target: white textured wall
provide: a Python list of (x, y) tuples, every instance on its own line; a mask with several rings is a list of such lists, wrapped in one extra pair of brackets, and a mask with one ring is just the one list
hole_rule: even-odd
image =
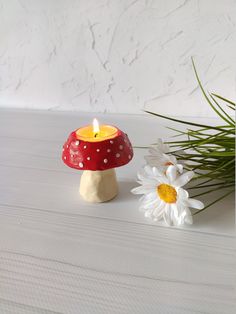
[(235, 98), (236, 78), (236, 0), (81, 0), (0, 0), (0, 106), (23, 108), (35, 108), (57, 110), (78, 110), (83, 111), (140, 113), (144, 106), (163, 113), (194, 115), (212, 114), (210, 110), (200, 95), (191, 65), (190, 56), (194, 56), (200, 75), (207, 88), (228, 97)]

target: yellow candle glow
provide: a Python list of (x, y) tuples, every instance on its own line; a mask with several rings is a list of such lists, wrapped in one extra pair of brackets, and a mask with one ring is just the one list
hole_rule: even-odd
[(114, 127), (109, 125), (99, 125), (97, 119), (94, 119), (92, 125), (86, 126), (81, 128), (76, 131), (76, 135), (78, 139), (90, 142), (97, 142), (102, 141), (107, 139), (111, 139), (115, 137), (117, 133), (118, 129)]

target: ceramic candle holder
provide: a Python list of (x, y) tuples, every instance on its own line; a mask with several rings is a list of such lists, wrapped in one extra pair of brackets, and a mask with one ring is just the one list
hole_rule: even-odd
[(80, 128), (72, 132), (63, 147), (62, 160), (67, 166), (83, 171), (81, 178), (79, 191), (84, 200), (91, 202), (104, 202), (110, 200), (116, 196), (118, 192), (118, 185), (114, 168), (122, 166), (128, 163), (133, 158), (133, 150), (127, 135), (116, 127), (108, 125), (103, 125), (99, 126), (95, 120), (93, 125)]

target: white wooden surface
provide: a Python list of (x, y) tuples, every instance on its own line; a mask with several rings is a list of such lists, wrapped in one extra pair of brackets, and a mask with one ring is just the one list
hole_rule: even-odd
[[(204, 313), (225, 314), (236, 313), (235, 288), (235, 255), (234, 202), (232, 198), (228, 199), (198, 216), (193, 226), (181, 229), (167, 228), (160, 224), (153, 224), (143, 218), (143, 214), (138, 211), (138, 199), (129, 192), (135, 184), (136, 171), (143, 161), (144, 150), (135, 149), (135, 158), (130, 164), (117, 170), (120, 186), (120, 194), (114, 201), (103, 204), (88, 204), (79, 199), (78, 188), (80, 173), (64, 166), (60, 158), (62, 144), (71, 130), (91, 121), (92, 115), (67, 113), (7, 111), (1, 109), (0, 114), (0, 285), (0, 313), (133, 313)], [(107, 115), (98, 117), (100, 121), (115, 124), (128, 133), (134, 145), (145, 145), (155, 141), (156, 137), (170, 135), (163, 126), (164, 122), (155, 118), (135, 116)]]

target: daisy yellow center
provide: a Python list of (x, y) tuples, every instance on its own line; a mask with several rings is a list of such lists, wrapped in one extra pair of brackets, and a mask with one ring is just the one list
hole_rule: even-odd
[(175, 203), (177, 199), (177, 193), (175, 189), (175, 188), (170, 185), (166, 184), (160, 184), (157, 188), (157, 194), (159, 195), (160, 199), (167, 203)]

